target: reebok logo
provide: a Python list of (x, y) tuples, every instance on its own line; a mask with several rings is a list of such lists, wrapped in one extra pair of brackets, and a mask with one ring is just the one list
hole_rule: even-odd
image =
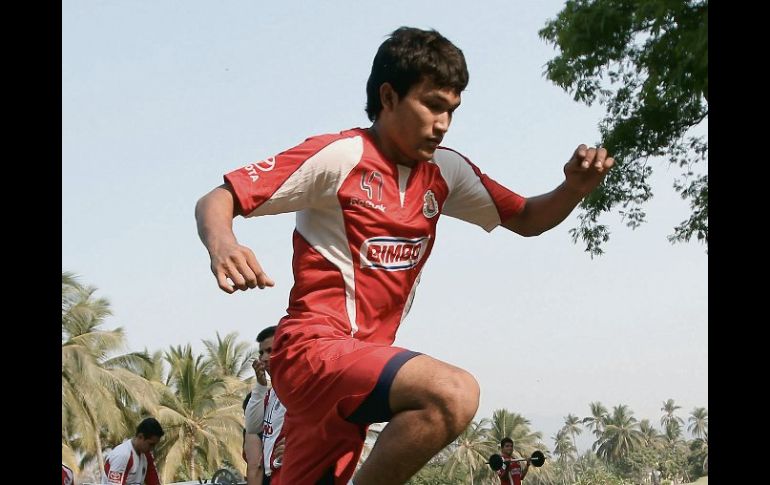
[(362, 199), (355, 197), (351, 197), (350, 202), (349, 200), (349, 205), (354, 206), (361, 206), (376, 209), (382, 212), (386, 212), (386, 206), (383, 204), (376, 204), (370, 200)]

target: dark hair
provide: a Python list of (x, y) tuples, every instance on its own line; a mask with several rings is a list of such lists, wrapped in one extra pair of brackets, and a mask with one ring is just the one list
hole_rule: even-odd
[(421, 82), (423, 77), (428, 77), (440, 88), (453, 88), (459, 94), (467, 87), (469, 76), (464, 56), (461, 50), (435, 30), (424, 30), (408, 27), (400, 27), (392, 33), (390, 37), (381, 44), (374, 58), (371, 72), (366, 85), (367, 100), (366, 111), (369, 121), (375, 121), (383, 107), (379, 92), (380, 86), (384, 83), (389, 83), (400, 97), (404, 97), (412, 86)]
[(242, 403), (242, 408), (245, 413), (248, 403), (250, 400), (252, 393), (251, 391), (247, 393)]
[(149, 438), (154, 436), (161, 437), (165, 434), (159, 422), (155, 418), (149, 417), (142, 420), (136, 429), (136, 435), (141, 433), (145, 438)]
[(257, 342), (260, 343), (268, 338), (273, 337), (275, 333), (277, 326), (270, 326), (260, 331), (256, 339)]
[(513, 441), (511, 438), (507, 437), (501, 439), (500, 444), (501, 449), (506, 443), (511, 443), (513, 446)]

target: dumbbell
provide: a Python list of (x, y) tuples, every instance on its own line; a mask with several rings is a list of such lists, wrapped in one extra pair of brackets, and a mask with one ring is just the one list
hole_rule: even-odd
[[(495, 471), (499, 470), (503, 467), (504, 461), (501, 455), (497, 454), (493, 454), (489, 457), (489, 461), (486, 463)], [(544, 454), (540, 451), (536, 450), (529, 459), (532, 465), (536, 467), (540, 467), (544, 464), (545, 460)], [(510, 461), (527, 461), (527, 459), (521, 458), (519, 459), (508, 460)]]

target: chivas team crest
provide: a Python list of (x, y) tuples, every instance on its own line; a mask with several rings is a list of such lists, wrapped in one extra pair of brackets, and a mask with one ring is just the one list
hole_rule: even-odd
[(435, 216), (438, 212), (438, 204), (434, 194), (431, 190), (428, 190), (424, 196), (423, 213), (426, 218), (431, 218)]

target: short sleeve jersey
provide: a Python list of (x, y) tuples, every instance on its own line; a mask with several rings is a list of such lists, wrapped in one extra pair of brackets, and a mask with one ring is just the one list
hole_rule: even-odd
[(68, 467), (63, 464), (62, 465), (62, 485), (73, 485), (74, 483), (74, 475), (72, 470)]
[(159, 485), (157, 473), (151, 453), (140, 454), (135, 451), (131, 439), (128, 439), (111, 450), (105, 458), (104, 469), (102, 476), (102, 483), (114, 485), (129, 485), (138, 484)]
[(501, 485), (521, 485), (522, 467), (518, 461), (509, 461), (504, 457), (504, 461), (507, 461), (507, 465), (506, 469), (502, 469), (498, 471), (498, 475), (501, 481)]
[(268, 386), (263, 386), (257, 382), (250, 394), (249, 400), (244, 410), (245, 420), (245, 432), (251, 434), (257, 434), (261, 436), (263, 429), (264, 408), (265, 402), (265, 397), (269, 388)]
[(264, 467), (266, 475), (271, 475), (276, 469), (280, 468), (280, 463), (275, 459), (274, 450), (276, 445), (284, 435), (282, 433), (285, 414), (286, 410), (273, 389), (271, 388), (265, 397), (264, 406), (263, 435), (263, 447)]
[(492, 180), (461, 154), (443, 147), (437, 149), (432, 160), (418, 163), (412, 168), (389, 161), (381, 154), (365, 129), (358, 128), (335, 134), (312, 137), (293, 148), (226, 174), (224, 180), (232, 188), (240, 214), (248, 217), (296, 211), (293, 267), (295, 282), (284, 321), (310, 321), (365, 341), (389, 345), (393, 343), (397, 329), (408, 312), (423, 268), (435, 241), (437, 223), (442, 213), (475, 224), (489, 231), (523, 210), (525, 199)]

